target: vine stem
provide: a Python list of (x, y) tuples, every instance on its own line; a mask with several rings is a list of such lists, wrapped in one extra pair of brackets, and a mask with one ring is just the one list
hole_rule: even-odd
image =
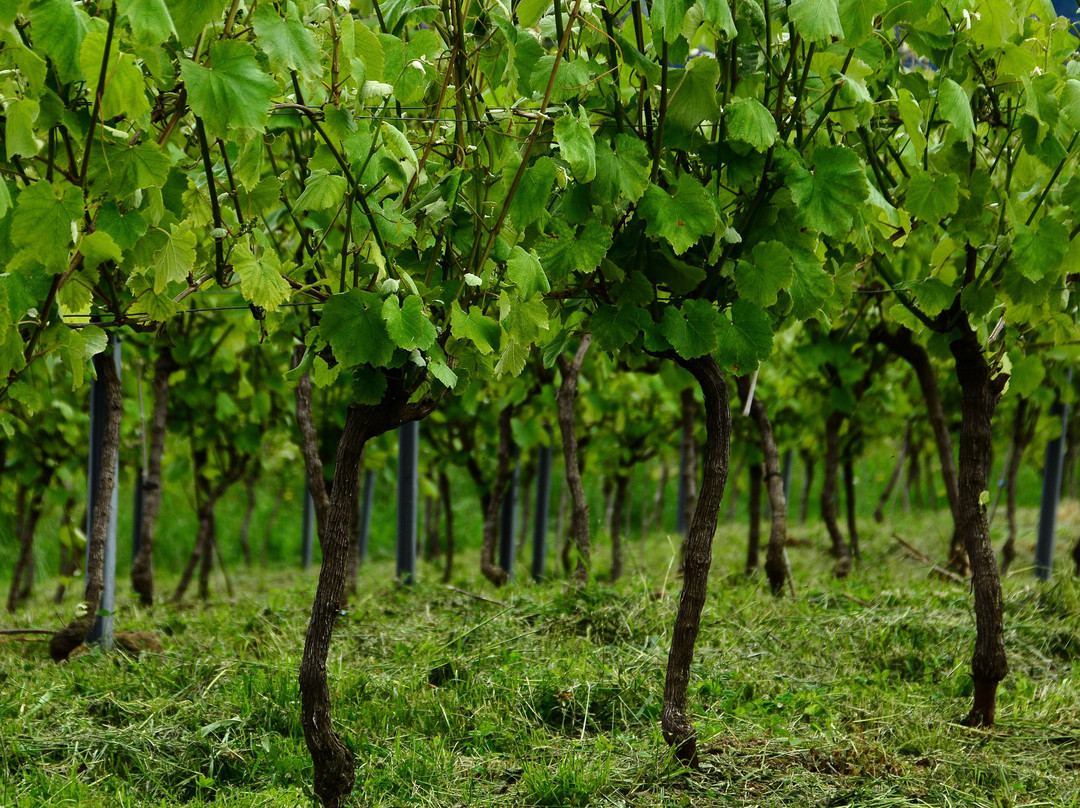
[[(217, 197), (215, 180), (204, 125), (201, 117), (195, 116), (196, 132), (199, 143), (202, 160), (207, 181), (207, 187), (215, 229), (223, 229), (223, 225), (220, 207)], [(225, 277), (225, 265), (222, 238), (214, 238), (215, 244), (215, 257), (216, 279), (218, 285), (224, 287)]]
[(117, 9), (115, 1), (111, 7), (103, 56), (88, 130), (79, 181), (85, 199), (88, 195), (87, 182), (88, 170), (91, 152), (94, 140), (94, 131), (100, 114), (105, 88), (110, 52), (112, 44), (117, 14)]

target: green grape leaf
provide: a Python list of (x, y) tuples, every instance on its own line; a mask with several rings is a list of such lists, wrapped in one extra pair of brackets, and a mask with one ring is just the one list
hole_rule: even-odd
[(720, 116), (720, 110), (716, 98), (721, 73), (719, 64), (713, 56), (703, 53), (692, 60), (686, 69), (669, 69), (669, 86), (673, 88), (669, 93), (667, 119), (667, 123), (685, 132), (693, 131), (704, 121), (718, 121)]
[(654, 0), (650, 12), (650, 22), (654, 22), (662, 29), (665, 41), (669, 43), (673, 42), (681, 35), (683, 22), (687, 9), (692, 3), (688, 0)]
[(279, 73), (292, 69), (309, 78), (321, 76), (322, 70), (318, 45), (311, 30), (302, 20), (295, 3), (289, 2), (284, 17), (270, 4), (259, 5), (251, 19), (257, 37), (256, 44), (266, 54), (272, 71)]
[(30, 11), (33, 41), (36, 50), (52, 59), (61, 83), (68, 83), (83, 78), (79, 62), (80, 49), (89, 27), (89, 16), (71, 0), (44, 0), (33, 5)]
[(39, 146), (33, 132), (33, 125), (40, 112), (40, 104), (36, 99), (24, 98), (10, 102), (5, 111), (5, 119), (4, 135), (6, 150), (8, 159), (20, 155), (31, 157), (38, 153)]
[(706, 300), (698, 299), (690, 299), (684, 301), (681, 307), (669, 306), (664, 309), (661, 324), (661, 331), (663, 335), (681, 357), (691, 359), (711, 353), (718, 348), (718, 314), (713, 304)]
[(385, 51), (378, 37), (372, 30), (362, 23), (358, 23), (354, 25), (355, 51), (365, 67), (365, 76), (368, 81), (381, 82), (383, 78), (385, 63)]
[(699, 0), (704, 20), (712, 23), (729, 38), (734, 38), (738, 32), (727, 0)]
[(631, 306), (624, 309), (619, 309), (612, 305), (604, 304), (599, 307), (589, 320), (589, 327), (594, 336), (598, 347), (605, 351), (614, 351), (634, 341), (642, 329), (641, 319), (648, 316), (645, 310)]
[(154, 281), (153, 290), (155, 294), (161, 294), (170, 282), (184, 282), (193, 270), (196, 257), (196, 237), (194, 231), (180, 225), (173, 225), (167, 241), (154, 256)]
[(637, 202), (648, 188), (651, 163), (646, 145), (639, 139), (626, 134), (617, 134), (614, 141), (615, 151), (603, 140), (596, 141), (596, 178), (593, 186), (599, 199), (607, 201), (615, 200), (620, 193), (633, 202)]
[(165, 0), (169, 10), (180, 40), (185, 45), (193, 45), (195, 41), (209, 23), (221, 20), (224, 10), (229, 4), (228, 0)]
[(1009, 263), (1027, 279), (1033, 282), (1038, 282), (1047, 276), (1056, 277), (1056, 271), (1061, 265), (1069, 246), (1069, 235), (1066, 227), (1054, 219), (1043, 218), (1035, 229), (1018, 222), (1014, 224), (1014, 235), (1012, 259)]
[(254, 48), (245, 41), (231, 40), (213, 40), (210, 46), (210, 68), (204, 67), (186, 59), (181, 60), (181, 74), (188, 92), (188, 101), (193, 112), (202, 118), (210, 136), (231, 139), (236, 129), (263, 131), (269, 112), (270, 100), (278, 90), (277, 83), (259, 68)]
[(387, 297), (383, 304), (382, 312), (386, 325), (386, 329), (392, 341), (399, 347), (408, 351), (418, 350), (427, 351), (434, 343), (438, 333), (424, 311), (423, 302), (418, 295), (410, 295), (400, 302), (396, 296)]
[(775, 305), (780, 291), (789, 287), (794, 277), (791, 254), (782, 243), (775, 241), (761, 242), (753, 248), (750, 261), (738, 261), (734, 273), (736, 287), (740, 298), (763, 307)]
[(353, 367), (366, 364), (375, 367), (386, 366), (393, 358), (394, 344), (386, 330), (386, 324), (382, 315), (382, 300), (377, 294), (358, 288), (345, 293), (333, 295), (325, 304), (319, 326), (319, 333), (331, 346), (338, 361), (348, 367)]
[(550, 329), (550, 317), (547, 306), (541, 298), (537, 297), (527, 300), (518, 300), (511, 303), (509, 296), (504, 293), (501, 298), (500, 305), (502, 312), (501, 324), (511, 340), (525, 347), (539, 341), (542, 334)]
[(57, 273), (66, 270), (68, 265), (68, 248), (72, 239), (72, 222), (83, 215), (82, 192), (77, 188), (69, 186), (65, 191), (42, 180), (38, 180), (23, 191), (18, 198), (11, 226), (11, 240), (14, 246), (27, 250), (31, 257), (42, 264), (50, 273)]
[(108, 233), (101, 230), (99, 230), (84, 236), (79, 245), (79, 250), (84, 258), (83, 266), (87, 269), (93, 269), (107, 261), (120, 262), (124, 256), (121, 249)]
[(764, 151), (774, 144), (778, 135), (776, 123), (771, 112), (759, 101), (753, 98), (742, 98), (734, 100), (723, 110), (729, 138), (746, 143), (757, 151)]
[(551, 158), (545, 156), (540, 158), (523, 173), (510, 204), (509, 215), (515, 226), (521, 230), (539, 219), (547, 207), (547, 203), (556, 178), (557, 168)]
[(673, 194), (669, 196), (667, 192), (655, 185), (649, 185), (639, 205), (639, 211), (647, 222), (647, 233), (651, 236), (660, 236), (667, 240), (676, 254), (681, 255), (702, 238), (716, 233), (716, 212), (702, 185), (690, 174), (684, 173), (679, 178)]
[(432, 374), (441, 384), (450, 389), (454, 389), (458, 381), (457, 375), (443, 360), (432, 360), (428, 362), (428, 367)]
[[(150, 110), (150, 104), (145, 91), (143, 75), (131, 54), (120, 53), (114, 39), (109, 54), (101, 105), (101, 118), (107, 120), (124, 115), (130, 120), (136, 120)], [(107, 34), (103, 32), (91, 32), (86, 35), (81, 46), (79, 61), (92, 97), (97, 96), (101, 75), (101, 65), (104, 57)]]
[(816, 255), (804, 250), (792, 250), (793, 281), (788, 291), (792, 301), (792, 314), (796, 319), (805, 320), (817, 315), (826, 301), (831, 297), (834, 287), (833, 279), (824, 269)]
[(858, 155), (850, 149), (840, 146), (817, 149), (813, 169), (809, 170), (794, 159), (789, 161), (785, 172), (792, 197), (797, 207), (798, 218), (804, 226), (835, 238), (842, 238), (851, 229), (855, 214), (869, 195), (869, 186)]
[(732, 305), (729, 312), (718, 316), (718, 341), (717, 358), (721, 365), (734, 373), (741, 374), (749, 373), (756, 369), (760, 361), (767, 359), (772, 352), (773, 330), (768, 314), (762, 309), (746, 301), (736, 300)]
[(596, 175), (596, 155), (593, 135), (587, 112), (581, 107), (578, 117), (564, 115), (558, 118), (554, 126), (554, 132), (562, 157), (570, 165), (573, 176), (578, 182), (585, 183), (591, 182)]
[(151, 141), (145, 141), (135, 145), (107, 143), (104, 148), (104, 153), (95, 148), (88, 174), (88, 182), (95, 195), (107, 193), (114, 199), (124, 199), (139, 190), (165, 187), (172, 164), (168, 153)]
[(525, 366), (529, 352), (528, 346), (519, 345), (514, 339), (509, 339), (496, 364), (494, 371), (497, 378), (507, 375), (514, 377), (520, 375)]
[(178, 305), (166, 294), (159, 294), (154, 292), (149, 279), (140, 274), (129, 275), (127, 286), (135, 296), (135, 300), (130, 310), (131, 315), (138, 315), (142, 314), (152, 321), (157, 322), (164, 322), (172, 318), (178, 310)]
[(158, 44), (167, 39), (175, 30), (172, 17), (164, 0), (117, 0), (119, 13), (127, 17), (134, 34), (141, 41), (150, 44)]
[(276, 250), (266, 250), (257, 258), (248, 246), (239, 246), (233, 249), (230, 260), (240, 280), (241, 292), (245, 299), (268, 312), (274, 311), (287, 300), (291, 292), (291, 287), (283, 275), (283, 267)]
[(343, 175), (331, 174), (326, 169), (316, 169), (309, 175), (304, 190), (293, 204), (294, 210), (324, 210), (339, 206), (344, 202), (348, 184), (347, 180)]
[(122, 215), (117, 204), (114, 200), (108, 200), (100, 207), (96, 221), (96, 229), (109, 234), (115, 243), (123, 250), (129, 250), (147, 230), (147, 224), (142, 215), (136, 210)]
[(874, 18), (884, 13), (886, 5), (885, 0), (839, 0), (838, 9), (839, 19), (844, 32), (846, 46), (853, 47), (865, 41), (874, 32)]
[(543, 14), (552, 4), (551, 0), (520, 0), (516, 7), (516, 12), (520, 25), (524, 28), (533, 28), (543, 15)]
[(975, 129), (970, 99), (964, 88), (950, 78), (943, 78), (938, 90), (938, 114), (945, 120), (951, 123), (958, 137), (965, 140), (973, 134)]
[(544, 294), (550, 291), (550, 285), (539, 260), (534, 253), (526, 251), (519, 246), (515, 246), (512, 251), (507, 261), (507, 278), (519, 289), (522, 300), (527, 300), (538, 294)]
[(797, 32), (806, 40), (816, 42), (828, 42), (834, 37), (844, 37), (844, 31), (839, 14), (837, 0), (792, 0), (789, 10), (789, 17)]
[(457, 339), (470, 341), (482, 355), (490, 354), (498, 349), (501, 342), (502, 329), (496, 321), (482, 313), (479, 307), (472, 306), (467, 314), (456, 301), (452, 304), (451, 315), (451, 327), (452, 333)]
[(1040, 357), (1036, 355), (1021, 356), (1010, 353), (1012, 365), (1009, 375), (1009, 392), (1025, 398), (1029, 397), (1040, 389), (1046, 374), (1046, 369)]
[(920, 309), (931, 318), (951, 306), (956, 296), (956, 290), (936, 277), (925, 279), (914, 285), (912, 289), (914, 293)]
[(921, 170), (913, 174), (909, 182), (905, 199), (906, 206), (912, 217), (930, 223), (936, 223), (955, 213), (958, 208), (959, 200), (958, 196), (959, 178), (953, 174), (932, 174)]
[(563, 281), (573, 272), (591, 273), (599, 266), (611, 245), (613, 235), (611, 227), (596, 221), (589, 221), (579, 233), (560, 220), (553, 220), (550, 224), (551, 234), (537, 240), (535, 251), (549, 280), (557, 283)]

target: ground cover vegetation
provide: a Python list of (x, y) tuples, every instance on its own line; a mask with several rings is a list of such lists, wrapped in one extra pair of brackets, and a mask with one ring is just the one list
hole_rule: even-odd
[[(800, 594), (790, 557), (783, 451), (823, 465), (820, 507), (838, 580), (850, 576), (864, 554), (856, 497), (856, 461), (902, 431), (891, 488), (907, 468), (904, 502), (933, 455), (951, 518), (945, 574), (971, 582), (974, 628), (967, 726), (992, 729), (1008, 667), (1005, 597), (989, 527), (995, 416), (1008, 425), (1006, 568), (1015, 557), (1019, 479), (1025, 447), (1058, 435), (1066, 443), (1076, 354), (1077, 180), (1080, 79), (1076, 34), (1048, 3), (814, 0), (596, 5), (584, 2), (253, 3), (180, 0), (13, 0), (1, 6), (5, 163), (0, 181), (0, 430), (18, 548), (8, 605), (14, 611), (32, 595), (35, 532), (45, 511), (60, 512), (65, 584), (85, 541), (84, 600), (48, 640), (51, 659), (64, 663), (113, 605), (111, 576), (121, 454), (139, 453), (139, 546), (131, 580), (142, 604), (155, 604), (156, 537), (175, 463), (186, 464), (198, 527), (171, 599), (181, 603), (196, 572), (203, 601), (224, 555), (215, 529), (221, 502), (243, 483), (245, 514), (237, 544), (248, 564), (261, 481), (287, 481), (289, 464), (302, 465), (321, 564), (299, 667), (300, 724), (313, 767), (313, 795), (335, 808), (354, 791), (357, 751), (334, 711), (328, 658), (369, 545), (373, 475), (388, 459), (388, 435), (420, 419), (432, 423), (425, 535), (430, 556), (445, 530), (445, 577), (454, 577), (454, 468), (464, 466), (482, 505), (478, 569), (496, 589), (512, 579), (520, 478), (536, 474), (529, 451), (561, 447), (560, 557), (584, 591), (597, 576), (590, 477), (602, 476), (602, 520), (612, 537), (611, 581), (622, 576), (633, 467), (679, 448), (678, 600), (667, 642), (659, 727), (676, 761), (698, 770), (704, 754), (691, 703), (715, 537), (734, 469), (746, 468), (750, 540), (744, 568), (758, 568), (763, 496), (773, 516), (763, 564), (773, 598)], [(84, 379), (94, 376), (92, 492), (81, 520), (64, 449)], [(1049, 453), (1043, 476), (1056, 499), (1063, 452)], [(295, 434), (297, 455), (268, 446), (267, 437)], [(663, 514), (663, 462), (650, 518)]]

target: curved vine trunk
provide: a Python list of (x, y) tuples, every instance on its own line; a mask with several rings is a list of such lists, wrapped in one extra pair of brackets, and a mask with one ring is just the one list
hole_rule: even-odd
[(104, 591), (105, 548), (110, 517), (113, 491), (117, 483), (117, 473), (123, 405), (120, 381), (111, 349), (94, 356), (93, 362), (97, 376), (97, 383), (102, 385), (106, 416), (101, 448), (101, 468), (96, 496), (92, 513), (92, 525), (87, 547), (86, 586), (84, 601), (87, 605), (85, 613), (77, 617), (52, 637), (50, 643), (50, 655), (54, 662), (67, 659), (72, 650), (83, 643), (93, 627)]
[(853, 460), (848, 456), (843, 462), (842, 468), (845, 492), (846, 515), (851, 551), (854, 558), (861, 558), (856, 513), (856, 490)]
[(949, 345), (956, 361), (956, 371), (961, 390), (961, 428), (959, 446), (959, 520), (957, 524), (971, 568), (977, 632), (972, 664), (974, 691), (973, 707), (964, 722), (970, 726), (990, 727), (994, 724), (997, 687), (1008, 671), (1004, 646), (1001, 584), (990, 538), (985, 504), (981, 500), (982, 491), (987, 490), (992, 432), (992, 417), (1007, 379), (987, 362), (978, 339), (964, 318), (960, 337)]
[[(780, 458), (766, 406), (759, 396), (755, 396), (750, 406), (750, 416), (755, 422), (764, 459), (764, 478), (771, 508), (771, 526), (766, 555), (765, 571), (773, 596), (781, 596), (786, 582), (791, 586), (793, 596), (795, 591), (786, 549), (787, 537), (788, 504), (785, 494)], [(750, 380), (747, 375), (737, 378), (737, 388), (741, 398), (745, 401), (750, 392)], [(808, 468), (812, 468), (812, 461), (808, 461)], [(813, 476), (808, 472), (807, 480)]]
[(681, 392), (681, 412), (683, 461), (680, 467), (680, 489), (686, 493), (681, 504), (683, 509), (682, 518), (687, 527), (692, 523), (697, 501), (698, 453), (695, 429), (698, 418), (698, 405), (693, 389), (687, 388)]
[(837, 485), (839, 473), (839, 431), (845, 417), (843, 413), (834, 411), (827, 417), (825, 430), (826, 448), (824, 481), (821, 493), (821, 513), (830, 537), (832, 555), (837, 559), (833, 570), (835, 577), (844, 578), (850, 573), (852, 561), (849, 546), (840, 529), (837, 516)]
[(346, 579), (351, 540), (350, 532), (357, 493), (360, 462), (365, 444), (371, 438), (397, 428), (408, 421), (421, 419), (432, 410), (431, 402), (411, 405), (407, 403), (411, 391), (400, 384), (385, 394), (383, 402), (377, 405), (350, 404), (338, 447), (333, 482), (321, 540), (322, 562), (298, 676), (301, 696), (301, 720), (307, 747), (313, 761), (314, 791), (326, 808), (339, 808), (351, 790), (355, 779), (354, 756), (334, 730), (326, 663), (335, 622), (346, 603)]
[[(325, 530), (325, 523), (330, 502), (324, 475), (324, 468), (319, 449), (318, 435), (312, 415), (312, 385), (310, 372), (302, 374), (295, 390), (295, 413), (300, 436), (300, 448), (307, 474), (308, 484), (314, 507), (317, 534), (321, 542)], [(294, 366), (299, 366), (303, 356), (303, 346), (297, 346), (294, 350), (293, 360)]]
[(164, 347), (155, 361), (153, 388), (153, 409), (149, 439), (149, 449), (146, 472), (142, 480), (143, 500), (140, 549), (132, 561), (131, 576), (132, 587), (143, 606), (152, 605), (154, 596), (153, 575), (153, 558), (154, 536), (162, 498), (162, 465), (167, 427), (167, 413), (169, 393), (169, 376), (177, 367), (169, 348)]
[(246, 503), (245, 512), (239, 535), (239, 542), (245, 566), (251, 567), (252, 563), (252, 555), (250, 545), (250, 528), (257, 504), (256, 491), (260, 475), (257, 463), (245, 478), (245, 495)]
[(624, 565), (623, 538), (628, 490), (630, 481), (630, 477), (623, 469), (615, 477), (610, 529), (612, 544), (612, 560), (610, 580), (613, 583), (619, 580), (623, 573)]
[(712, 543), (716, 530), (720, 507), (728, 474), (731, 427), (731, 416), (725, 379), (713, 356), (707, 355), (693, 360), (678, 360), (697, 380), (704, 397), (706, 425), (706, 441), (702, 460), (703, 474), (697, 508), (685, 542), (683, 587), (673, 630), (666, 675), (661, 719), (663, 735), (680, 760), (692, 766), (698, 763), (696, 734), (687, 716), (687, 695), (691, 665), (700, 624), (701, 613), (707, 596), (707, 585), (712, 553)]
[(1016, 498), (1018, 474), (1024, 452), (1032, 440), (1037, 423), (1038, 413), (1037, 408), (1029, 414), (1029, 399), (1021, 398), (1018, 403), (1013, 425), (1012, 449), (1006, 474), (1008, 537), (1002, 548), (1000, 572), (1005, 575), (1016, 556), (1015, 545), (1017, 530), (1016, 510), (1017, 506)]
[(804, 525), (807, 519), (809, 510), (810, 498), (815, 468), (815, 462), (812, 454), (808, 451), (801, 452), (804, 463), (804, 473), (799, 512), (799, 521), (800, 525)]
[(579, 374), (592, 338), (592, 334), (584, 334), (573, 360), (560, 355), (557, 360), (563, 378), (556, 394), (557, 411), (563, 449), (566, 480), (571, 502), (571, 517), (570, 536), (577, 550), (577, 560), (574, 577), (577, 582), (584, 583), (588, 580), (590, 561), (589, 509), (582, 483), (578, 454), (578, 443), (575, 432), (574, 402), (577, 396)]
[(509, 571), (502, 569), (498, 564), (496, 557), (499, 541), (499, 528), (503, 499), (512, 474), (513, 460), (513, 445), (512, 424), (513, 406), (508, 405), (500, 411), (498, 420), (499, 438), (498, 442), (495, 479), (484, 504), (484, 517), (480, 561), (481, 573), (496, 586), (504, 585), (509, 579)]

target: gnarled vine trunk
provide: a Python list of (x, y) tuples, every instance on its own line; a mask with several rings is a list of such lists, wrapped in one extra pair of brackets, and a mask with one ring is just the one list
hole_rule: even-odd
[(849, 546), (840, 529), (837, 514), (838, 485), (840, 445), (839, 432), (845, 416), (842, 412), (834, 411), (826, 419), (825, 431), (826, 447), (824, 480), (821, 493), (821, 514), (831, 540), (831, 551), (836, 561), (833, 572), (837, 578), (845, 577), (850, 573), (852, 560)]
[(749, 520), (747, 554), (744, 572), (748, 576), (756, 572), (760, 562), (760, 533), (763, 484), (763, 469), (761, 464), (756, 462), (749, 465), (750, 478), (748, 489), (748, 516)]
[(509, 571), (501, 568), (498, 563), (496, 557), (499, 542), (499, 527), (503, 501), (513, 470), (513, 441), (512, 426), (513, 406), (509, 405), (499, 412), (498, 425), (499, 433), (496, 464), (496, 476), (484, 504), (484, 517), (480, 561), (481, 571), (484, 576), (498, 586), (505, 584), (509, 579)]
[(409, 421), (421, 419), (431, 411), (432, 403), (407, 404), (411, 390), (394, 381), (379, 405), (350, 404), (338, 447), (329, 503), (321, 534), (322, 562), (298, 676), (301, 696), (301, 720), (307, 746), (313, 762), (315, 792), (326, 808), (338, 808), (351, 790), (355, 779), (354, 756), (334, 730), (326, 665), (335, 621), (346, 604), (346, 581), (351, 539), (350, 533), (356, 501), (360, 462), (364, 446), (371, 438), (397, 428)]
[(888, 481), (879, 498), (873, 514), (874, 521), (880, 524), (884, 522), (884, 510), (902, 476), (909, 446), (911, 441), (912, 431), (912, 425), (909, 420), (896, 457), (896, 463)]
[(439, 498), (444, 512), (445, 526), (445, 561), (442, 578), (443, 583), (448, 583), (452, 575), (455, 547), (455, 539), (453, 525), (453, 515), (450, 482), (449, 478), (445, 470), (440, 470), (438, 477)]
[(961, 327), (961, 335), (949, 345), (956, 361), (956, 371), (961, 390), (961, 428), (959, 446), (959, 520), (957, 524), (971, 568), (977, 631), (972, 663), (974, 690), (973, 706), (964, 722), (971, 726), (991, 727), (995, 719), (997, 687), (1008, 671), (1004, 645), (1002, 593), (998, 570), (990, 540), (986, 508), (981, 495), (987, 490), (992, 432), (992, 417), (1007, 379), (987, 362), (976, 334), (964, 318)]
[[(750, 416), (755, 422), (764, 459), (764, 478), (771, 509), (771, 526), (766, 555), (765, 568), (766, 576), (774, 596), (782, 595), (785, 583), (790, 583), (793, 596), (795, 591), (786, 549), (787, 538), (788, 505), (785, 493), (779, 453), (765, 403), (756, 395), (750, 405)], [(750, 393), (750, 379), (746, 376), (737, 378), (737, 389), (744, 402)], [(808, 466), (812, 469), (812, 460)]]
[(726, 382), (714, 358), (708, 355), (697, 359), (678, 359), (679, 363), (695, 377), (703, 392), (706, 423), (706, 439), (702, 462), (703, 474), (697, 506), (684, 547), (684, 568), (683, 585), (668, 660), (661, 718), (664, 737), (680, 760), (693, 766), (698, 762), (696, 734), (687, 715), (687, 695), (691, 665), (700, 624), (701, 613), (707, 596), (707, 584), (712, 555), (712, 543), (716, 530), (720, 507), (728, 474), (731, 427), (731, 417)]
[(1016, 509), (1017, 480), (1023, 454), (1033, 438), (1038, 418), (1038, 409), (1030, 407), (1028, 399), (1022, 397), (1018, 402), (1013, 424), (1012, 449), (1006, 474), (1008, 536), (1001, 552), (1000, 574), (1005, 575), (1016, 556), (1015, 543), (1017, 532)]
[(169, 347), (164, 347), (156, 358), (153, 385), (153, 411), (150, 424), (149, 447), (146, 471), (142, 480), (143, 506), (140, 533), (140, 547), (132, 562), (131, 575), (132, 588), (138, 594), (141, 605), (152, 606), (154, 595), (153, 556), (155, 531), (162, 498), (162, 466), (167, 428), (167, 414), (169, 394), (169, 376), (177, 367)]
[(681, 504), (683, 508), (682, 518), (687, 528), (692, 523), (697, 501), (698, 457), (696, 434), (696, 425), (698, 418), (698, 404), (692, 388), (686, 388), (681, 393), (681, 416), (682, 462), (680, 466), (680, 486), (685, 492), (685, 498)]
[(623, 539), (624, 526), (626, 522), (626, 507), (630, 478), (629, 474), (623, 471), (616, 474), (614, 485), (613, 500), (610, 525), (610, 529), (612, 545), (612, 560), (610, 576), (610, 581), (614, 583), (620, 579), (623, 573), (624, 566)]
[(117, 473), (123, 405), (120, 381), (111, 349), (96, 355), (93, 359), (98, 384), (102, 386), (105, 414), (105, 427), (103, 431), (100, 460), (100, 473), (95, 501), (93, 505), (91, 529), (87, 545), (86, 586), (84, 599), (87, 609), (54, 635), (50, 642), (50, 657), (57, 662), (67, 659), (72, 650), (83, 643), (93, 628), (104, 592), (105, 549), (110, 518), (113, 491), (117, 483)]
[(570, 536), (577, 550), (577, 559), (574, 575), (575, 581), (585, 583), (589, 575), (590, 550), (589, 509), (582, 483), (578, 454), (578, 443), (575, 431), (574, 403), (577, 396), (579, 374), (592, 338), (592, 334), (584, 334), (572, 361), (560, 355), (557, 361), (563, 377), (556, 395), (557, 412), (562, 441), (566, 481), (571, 503), (571, 515)]

